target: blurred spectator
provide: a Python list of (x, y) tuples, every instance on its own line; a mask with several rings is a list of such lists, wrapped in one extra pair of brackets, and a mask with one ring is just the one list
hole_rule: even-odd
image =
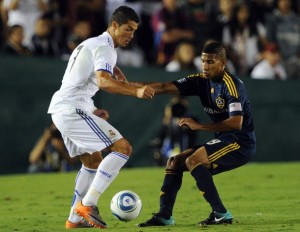
[(296, 12), (300, 17), (300, 0), (295, 0), (296, 4)]
[(75, 35), (79, 36), (82, 40), (85, 40), (92, 36), (92, 28), (90, 23), (86, 20), (81, 20), (77, 21), (72, 30), (72, 34)]
[(173, 155), (178, 154), (182, 151), (194, 146), (197, 138), (197, 132), (186, 127), (180, 127), (179, 122), (182, 117), (191, 117), (195, 119), (189, 112), (189, 104), (187, 100), (179, 96), (174, 96), (176, 97), (171, 98), (170, 102), (166, 105), (162, 121), (162, 126), (158, 137), (151, 141), (150, 144), (153, 148), (153, 154), (157, 165), (161, 166), (165, 165), (167, 159)]
[(67, 40), (67, 35), (71, 32), (69, 31), (70, 25), (70, 6), (71, 2), (69, 2), (70, 0), (63, 1), (59, 0), (49, 0), (49, 8), (46, 14), (44, 15), (50, 18), (52, 23), (52, 37), (56, 42), (59, 46), (60, 50), (63, 48)]
[(280, 64), (281, 58), (279, 49), (277, 45), (273, 43), (268, 43), (270, 44), (265, 45), (264, 51), (262, 56), (262, 60), (256, 65), (254, 67), (252, 72), (251, 73), (251, 78), (255, 79), (276, 80), (285, 80), (287, 79), (287, 75), (285, 69), (281, 63)]
[[(69, 0), (69, 13), (70, 27), (73, 28), (75, 24), (79, 21), (87, 21), (90, 26), (91, 30), (91, 36), (97, 36), (103, 33), (107, 28), (108, 22), (107, 24), (106, 11), (106, 5), (108, 1), (104, 0)], [(111, 1), (113, 0), (109, 0), (109, 2)]]
[(7, 22), (5, 22), (8, 26), (17, 25), (21, 25), (24, 30), (24, 42), (23, 40), (24, 45), (30, 48), (31, 46), (31, 39), (34, 32), (35, 23), (37, 19), (41, 17), (43, 13), (45, 13), (48, 9), (48, 0), (3, 0), (3, 6), (4, 10), (7, 15)]
[(254, 11), (255, 9), (255, 15), (256, 19), (264, 25), (265, 25), (266, 16), (273, 11), (274, 7), (274, 0), (250, 0), (250, 1), (253, 6)]
[(134, 67), (137, 68), (142, 66), (145, 65), (144, 58), (144, 54), (143, 52), (138, 46), (135, 39), (133, 39), (127, 47), (119, 47), (116, 49), (118, 56), (117, 64), (120, 66)]
[(71, 170), (72, 166), (79, 160), (75, 158), (70, 158), (67, 151), (60, 133), (57, 129), (53, 123), (49, 127), (45, 128), (44, 132), (35, 145), (31, 151), (29, 157), (30, 167), (29, 165), (28, 171), (29, 173), (42, 172), (62, 171), (66, 171)]
[(52, 38), (52, 23), (49, 17), (41, 17), (36, 21), (34, 34), (32, 38), (32, 51), (33, 55), (37, 56), (54, 57), (59, 57), (60, 55), (60, 49), (58, 44), (57, 41)]
[(177, 5), (177, 0), (162, 0), (163, 5), (161, 9), (153, 15), (152, 21), (152, 25), (154, 33), (154, 51), (156, 59), (156, 64), (164, 66), (170, 61), (174, 54), (176, 48), (178, 44), (184, 40), (191, 39), (194, 37), (193, 32), (188, 26), (189, 25), (185, 18), (184, 13)]
[(181, 42), (177, 47), (175, 51), (175, 53), (171, 61), (166, 65), (165, 69), (169, 72), (177, 72), (182, 70), (199, 71), (201, 70), (201, 63), (196, 61), (196, 55), (195, 48), (193, 44), (188, 42)]
[(227, 26), (224, 27), (223, 32), (223, 43), (227, 49), (232, 52), (232, 57), (230, 57), (234, 63), (236, 68), (239, 75), (245, 75), (250, 74), (253, 67), (257, 62), (260, 54), (261, 48), (266, 42), (266, 31), (262, 23), (258, 22), (255, 18), (250, 4), (244, 3), (236, 5), (232, 19)]
[(6, 14), (3, 9), (3, 0), (0, 0), (0, 47), (3, 47), (3, 44), (5, 40), (6, 32), (6, 28), (4, 24), (4, 22), (6, 22), (7, 21)]
[(286, 69), (288, 78), (291, 79), (300, 79), (300, 50), (299, 50), (296, 56), (293, 56), (288, 59), (285, 64)]
[(217, 17), (218, 22), (223, 26), (229, 23), (233, 16), (234, 8), (237, 2), (237, 0), (218, 0), (219, 4), (219, 11), (220, 11)]
[(184, 23), (191, 26), (190, 27), (194, 33), (195, 37), (194, 38), (194, 44), (196, 48), (196, 55), (200, 55), (204, 44), (207, 39), (211, 39), (220, 41), (222, 35), (221, 26), (217, 19), (218, 12), (218, 8), (216, 2), (211, 0), (210, 1), (204, 0), (188, 0), (184, 1), (180, 9), (184, 11), (185, 17), (188, 20)]
[(82, 42), (83, 42), (82, 38), (77, 35), (73, 34), (71, 35), (70, 35), (67, 41), (61, 56), (61, 59), (64, 61), (68, 61), (74, 49)]
[(136, 38), (138, 46), (141, 48), (144, 54), (144, 58), (145, 64), (154, 64), (156, 61), (156, 57), (154, 57), (154, 52), (150, 52), (149, 53), (149, 48), (153, 51), (154, 41), (154, 34), (152, 26), (152, 15), (156, 12), (161, 8), (161, 1), (159, 0), (154, 1), (148, 0), (150, 1), (139, 1), (142, 5), (142, 10), (140, 16), (141, 22), (139, 26), (139, 28), (136, 32)]
[(27, 56), (31, 55), (30, 49), (23, 45), (24, 32), (22, 26), (18, 25), (14, 25), (8, 28), (8, 35), (7, 40), (4, 45), (3, 48), (3, 52), (7, 54), (14, 55), (23, 56)]
[(62, 49), (62, 55), (61, 57), (62, 59), (67, 61), (69, 58), (73, 50), (83, 41), (91, 37), (92, 35), (92, 29), (90, 23), (86, 20), (79, 20), (74, 26), (71, 31), (71, 32), (67, 37), (67, 41), (66, 41), (64, 46)]
[(296, 56), (300, 48), (300, 16), (295, 13), (292, 9), (297, 9), (292, 5), (293, 1), (291, 0), (276, 0), (276, 7), (272, 13), (272, 14), (268, 15), (266, 22), (267, 36), (269, 42), (273, 42), (278, 44), (282, 57), (284, 61), (291, 57)]

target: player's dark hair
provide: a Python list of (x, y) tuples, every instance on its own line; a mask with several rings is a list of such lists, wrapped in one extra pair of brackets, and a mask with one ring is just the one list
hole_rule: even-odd
[(213, 54), (217, 54), (220, 58), (225, 59), (226, 59), (226, 50), (224, 46), (220, 43), (216, 41), (211, 41), (213, 42), (206, 43), (203, 48), (202, 53)]
[(109, 24), (111, 25), (113, 21), (117, 22), (120, 26), (124, 24), (128, 23), (128, 21), (133, 21), (137, 23), (139, 23), (139, 17), (135, 11), (131, 8), (127, 6), (120, 6), (114, 11), (111, 17), (110, 22)]

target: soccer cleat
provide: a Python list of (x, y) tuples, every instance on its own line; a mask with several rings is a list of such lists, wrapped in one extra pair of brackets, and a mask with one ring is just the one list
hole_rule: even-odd
[(88, 223), (94, 227), (99, 228), (105, 228), (107, 227), (106, 224), (103, 220), (99, 214), (99, 210), (97, 206), (94, 205), (90, 206), (84, 206), (80, 200), (77, 205), (75, 209), (75, 211), (78, 215), (83, 217)]
[(89, 228), (94, 227), (88, 223), (88, 222), (83, 219), (83, 220), (80, 221), (76, 223), (73, 223), (68, 220), (66, 222), (66, 229), (81, 228)]
[(173, 217), (171, 216), (169, 220), (163, 218), (154, 213), (151, 219), (150, 219), (143, 223), (138, 224), (137, 226), (140, 227), (159, 226), (162, 226), (175, 225), (175, 221)]
[(212, 212), (207, 219), (200, 222), (199, 221), (199, 226), (213, 225), (226, 224), (232, 224), (233, 220), (233, 218), (230, 212), (228, 211), (225, 213)]

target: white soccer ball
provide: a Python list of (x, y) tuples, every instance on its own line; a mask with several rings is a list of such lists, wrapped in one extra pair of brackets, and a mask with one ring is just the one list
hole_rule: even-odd
[(114, 196), (111, 201), (110, 207), (113, 215), (118, 219), (122, 221), (130, 221), (136, 219), (139, 215), (141, 211), (142, 207), (142, 202), (140, 198), (135, 192), (128, 190), (123, 190), (114, 195)]

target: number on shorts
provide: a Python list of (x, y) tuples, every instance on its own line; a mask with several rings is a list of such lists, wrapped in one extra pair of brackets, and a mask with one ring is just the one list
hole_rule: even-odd
[(214, 139), (206, 143), (209, 145), (212, 145), (218, 143), (220, 143), (222, 141), (218, 139)]

